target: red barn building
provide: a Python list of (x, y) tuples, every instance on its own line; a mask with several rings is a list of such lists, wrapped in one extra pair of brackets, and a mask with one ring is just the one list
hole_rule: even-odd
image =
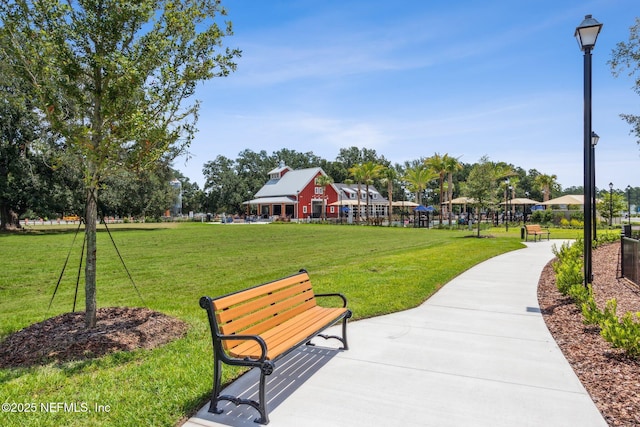
[(294, 170), (282, 163), (276, 168), (269, 172), (269, 180), (255, 195), (253, 200), (244, 203), (248, 205), (257, 206), (257, 213), (264, 218), (283, 217), (296, 220), (311, 218), (322, 218), (325, 211), (325, 218), (338, 218), (339, 207), (331, 204), (338, 201), (338, 191), (333, 184), (323, 185), (318, 182), (318, 178), (327, 175), (320, 167)]
[[(389, 206), (389, 202), (372, 185), (368, 186), (369, 193), (367, 198), (365, 185), (333, 183), (324, 185), (317, 178), (328, 175), (319, 167), (295, 170), (282, 163), (276, 168), (269, 172), (269, 180), (255, 195), (254, 199), (243, 204), (256, 206), (259, 217), (266, 219), (286, 218), (296, 220), (305, 220), (311, 218), (346, 218), (350, 224), (357, 215), (356, 211), (360, 208), (360, 218), (386, 218)], [(342, 209), (343, 215), (339, 216)], [(367, 200), (369, 205), (367, 211)]]

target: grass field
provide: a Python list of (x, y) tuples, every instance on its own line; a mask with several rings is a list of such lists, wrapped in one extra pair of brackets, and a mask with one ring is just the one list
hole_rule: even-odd
[[(204, 404), (211, 387), (212, 363), (211, 340), (205, 313), (197, 303), (202, 295), (215, 296), (291, 274), (302, 268), (307, 269), (318, 292), (343, 292), (347, 297), (355, 320), (405, 309), (418, 305), (454, 277), (477, 263), (501, 253), (521, 247), (519, 228), (486, 230), (481, 235), (495, 235), (490, 239), (467, 238), (471, 232), (401, 228), (365, 227), (294, 224), (246, 225), (216, 225), (189, 223), (176, 225), (112, 226), (112, 235), (143, 299), (144, 304), (129, 280), (107, 233), (101, 232), (98, 237), (98, 306), (144, 306), (184, 320), (191, 326), (186, 337), (157, 349), (115, 354), (91, 361), (56, 364), (33, 368), (0, 370), (0, 396), (3, 403), (36, 404), (39, 410), (29, 413), (0, 412), (0, 426), (69, 426), (104, 425), (132, 426), (149, 425), (172, 426)], [(75, 232), (54, 227), (21, 234), (0, 234), (2, 253), (0, 275), (0, 339), (26, 326), (72, 309), (82, 238), (81, 233), (73, 244)], [(46, 402), (86, 403), (89, 411), (44, 413), (38, 406)], [(47, 308), (70, 247), (71, 256), (51, 309)], [(84, 310), (84, 292), (80, 288), (76, 310)], [(567, 235), (552, 232), (552, 237), (573, 238), (579, 235), (575, 230)], [(241, 371), (227, 369), (224, 380), (229, 380)], [(94, 405), (108, 405), (109, 411), (95, 412)]]

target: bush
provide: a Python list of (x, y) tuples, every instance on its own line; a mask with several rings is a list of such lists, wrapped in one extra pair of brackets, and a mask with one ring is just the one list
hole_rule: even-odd
[(608, 301), (599, 326), (601, 327), (600, 335), (615, 348), (621, 348), (631, 357), (638, 358), (640, 354), (640, 312), (633, 314), (630, 312), (625, 313), (620, 321), (616, 313), (617, 309), (617, 303), (615, 299)]
[(575, 211), (570, 214), (571, 220), (575, 220), (581, 223), (585, 222), (584, 221), (584, 213), (581, 211)]
[(620, 233), (618, 232), (604, 232), (598, 234), (598, 239), (594, 244), (594, 248), (604, 244), (607, 244), (620, 241)]
[(574, 293), (572, 296), (576, 294), (576, 300), (583, 315), (583, 323), (586, 325), (592, 325), (599, 326), (604, 318), (604, 313), (598, 309), (594, 296), (591, 284), (587, 289), (581, 285), (576, 285), (576, 289), (572, 289)]
[(554, 245), (553, 251), (558, 259), (552, 264), (556, 277), (556, 285), (561, 294), (569, 296), (571, 288), (575, 285), (582, 285), (584, 278), (583, 272), (582, 249), (582, 244), (571, 244), (565, 241), (559, 249)]
[(531, 221), (534, 223), (546, 224), (551, 223), (553, 218), (553, 214), (551, 210), (537, 210), (532, 213), (531, 217)]
[[(574, 244), (563, 243), (560, 248), (554, 246), (553, 250), (558, 259), (553, 264), (553, 268), (556, 275), (556, 283), (559, 290), (563, 295), (569, 295), (580, 309), (583, 315), (583, 322), (588, 325), (597, 325), (600, 329), (601, 336), (615, 348), (622, 348), (628, 356), (635, 358), (640, 357), (640, 311), (634, 314), (626, 312), (620, 320), (617, 315), (617, 301), (614, 299), (607, 301), (604, 312), (597, 307), (591, 285), (587, 289), (583, 285), (583, 278), (582, 243), (580, 238)], [(600, 236), (597, 244), (609, 243), (620, 238), (616, 233), (607, 233)]]
[(583, 228), (584, 226), (583, 222), (577, 219), (573, 218), (570, 221), (570, 226), (573, 228)]

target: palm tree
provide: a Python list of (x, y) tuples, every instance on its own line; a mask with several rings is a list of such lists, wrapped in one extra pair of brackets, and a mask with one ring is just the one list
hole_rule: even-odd
[(439, 201), (440, 209), (439, 224), (442, 225), (442, 208), (444, 189), (444, 178), (447, 171), (445, 162), (444, 157), (448, 155), (443, 156), (436, 152), (434, 155), (430, 157), (425, 160), (425, 164), (429, 167), (438, 175), (439, 181)]
[(440, 191), (438, 203), (442, 204), (443, 200), (444, 188), (444, 177), (447, 172), (446, 167), (444, 161), (444, 156), (441, 156), (440, 153), (435, 153), (434, 155), (428, 158), (424, 161), (427, 166), (436, 173), (438, 174), (438, 182), (440, 186)]
[(499, 186), (504, 186), (505, 204), (505, 221), (507, 221), (507, 208), (506, 203), (507, 189), (510, 183), (511, 178), (517, 176), (517, 172), (513, 168), (512, 166), (503, 162), (498, 162), (493, 165), (493, 171), (494, 177)]
[[(520, 182), (520, 177), (516, 175), (517, 176), (513, 176), (509, 179), (511, 190), (510, 199), (514, 199), (516, 196), (516, 188), (519, 186)], [(513, 218), (515, 211), (515, 206), (512, 204), (510, 208), (510, 218)]]
[(363, 169), (361, 163), (352, 166), (349, 170), (350, 175), (352, 176), (354, 180), (357, 184), (357, 204), (356, 223), (359, 224), (361, 219), (361, 184), (363, 180)]
[(367, 224), (370, 220), (369, 216), (370, 210), (370, 204), (369, 185), (373, 184), (374, 180), (379, 178), (385, 167), (381, 165), (370, 161), (362, 164), (361, 167), (362, 179), (365, 184), (366, 196), (366, 208)]
[[(323, 194), (327, 195), (326, 194), (326, 188), (334, 182), (332, 178), (330, 176), (326, 175), (321, 175), (317, 177), (316, 181), (317, 185), (322, 187), (323, 189)], [(326, 220), (326, 205), (325, 207), (326, 198), (323, 197), (322, 217), (323, 221)]]
[(556, 175), (550, 175), (542, 174), (534, 177), (534, 182), (541, 190), (543, 194), (543, 202), (549, 201), (550, 197), (551, 189), (555, 186), (557, 177)]
[(448, 176), (447, 182), (448, 198), (448, 205), (449, 227), (451, 227), (452, 223), (452, 219), (451, 214), (452, 210), (453, 188), (453, 175), (456, 171), (464, 169), (462, 165), (459, 161), (459, 158), (452, 157), (445, 153), (443, 160), (446, 172)]
[(388, 166), (382, 171), (381, 176), (381, 182), (387, 185), (388, 201), (388, 226), (392, 226), (392, 217), (393, 195), (393, 187), (394, 183), (398, 176), (397, 171), (392, 166)]
[(438, 173), (434, 171), (423, 163), (410, 167), (405, 170), (405, 174), (403, 178), (410, 186), (411, 189), (415, 191), (416, 195), (416, 202), (421, 204), (421, 196), (428, 183), (438, 177)]

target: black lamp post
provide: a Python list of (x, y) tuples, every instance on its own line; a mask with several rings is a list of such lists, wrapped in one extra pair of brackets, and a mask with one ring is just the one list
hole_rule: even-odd
[(592, 203), (591, 154), (592, 146), (591, 138), (592, 126), (591, 107), (592, 101), (591, 97), (592, 65), (591, 59), (592, 59), (591, 51), (595, 46), (598, 35), (603, 25), (597, 21), (590, 15), (586, 15), (584, 20), (576, 29), (574, 35), (578, 41), (579, 47), (584, 53), (584, 131), (583, 135), (584, 163), (583, 167), (584, 171), (584, 217), (585, 221), (584, 228), (584, 283), (586, 287), (592, 280)]
[(595, 174), (595, 148), (599, 140), (599, 136), (594, 132), (592, 130), (591, 135), (591, 162), (592, 202), (592, 216), (593, 236), (593, 240), (597, 242), (597, 216), (596, 201), (597, 193), (596, 195)]
[(629, 184), (626, 188), (627, 192), (628, 210), (628, 223), (630, 226), (631, 222), (631, 218), (630, 203), (630, 195), (631, 187)]
[(609, 220), (609, 226), (612, 227), (613, 211), (613, 202), (612, 198), (613, 192), (613, 183), (609, 183), (610, 194), (609, 209), (609, 215), (610, 213)]
[(505, 180), (505, 207), (504, 218), (503, 218), (505, 225), (506, 232), (508, 232), (508, 195), (509, 179)]
[(512, 203), (513, 195), (513, 186), (509, 185), (508, 188), (508, 201), (507, 205), (508, 211), (508, 219), (509, 221), (513, 221), (513, 207)]

